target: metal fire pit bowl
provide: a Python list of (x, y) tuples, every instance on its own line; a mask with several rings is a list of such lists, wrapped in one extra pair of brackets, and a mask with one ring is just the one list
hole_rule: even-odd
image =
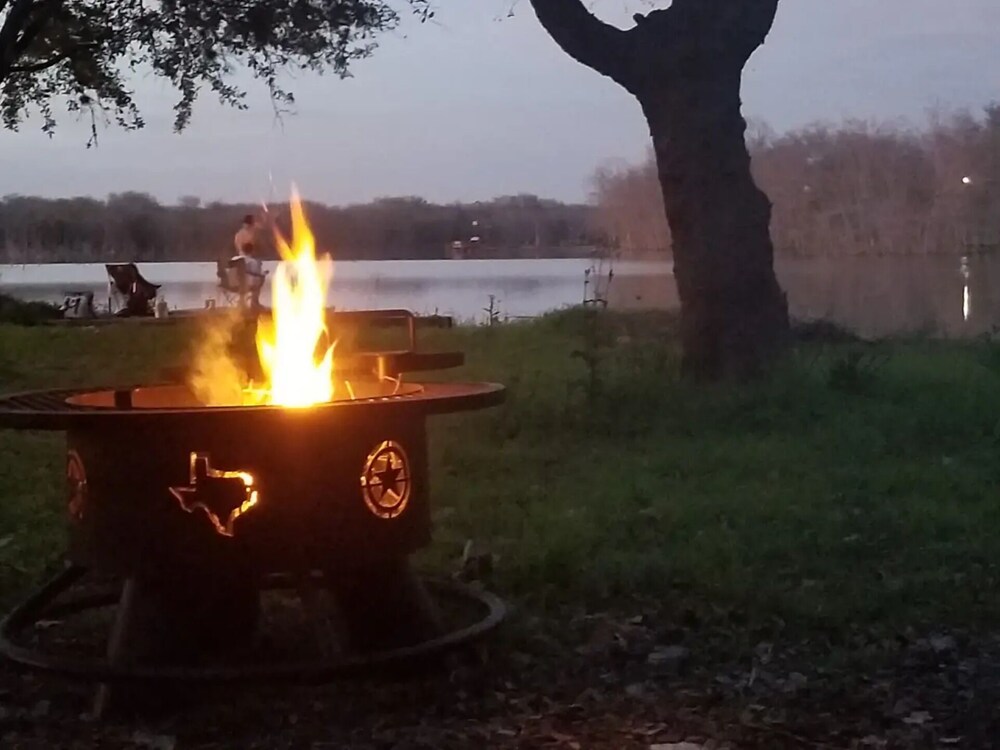
[[(24, 665), (93, 680), (205, 681), (293, 677), (318, 679), (439, 651), (485, 633), (503, 619), (503, 603), (490, 594), (452, 583), (434, 590), (471, 601), (484, 612), (480, 622), (453, 632), (445, 632), (436, 604), (409, 568), (408, 557), (431, 539), (426, 421), (432, 415), (486, 408), (503, 402), (504, 387), (490, 383), (400, 383), (374, 377), (353, 381), (350, 395), (308, 408), (202, 405), (187, 387), (179, 384), (26, 393), (0, 399), (0, 428), (66, 432), (70, 568), (12, 612), (0, 627), (0, 653)], [(324, 658), (296, 664), (233, 664), (232, 653), (246, 653), (258, 630), (260, 592), (280, 581), (299, 593), (307, 617), (315, 621)], [(19, 645), (17, 638), (44, 617), (106, 604), (119, 598), (106, 659), (80, 659)], [(355, 370), (370, 367), (380, 374), (461, 364), (461, 355), (404, 352), (366, 354), (354, 359)], [(60, 605), (55, 601), (87, 570), (123, 582), (120, 592)], [(318, 597), (330, 604), (319, 617)]]

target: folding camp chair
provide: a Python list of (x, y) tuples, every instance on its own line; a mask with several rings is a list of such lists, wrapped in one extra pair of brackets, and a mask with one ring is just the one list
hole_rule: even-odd
[(124, 317), (153, 315), (152, 304), (161, 285), (151, 283), (143, 277), (135, 263), (120, 263), (118, 264), (106, 264), (109, 281), (109, 311), (116, 316)]
[(96, 313), (93, 300), (95, 294), (91, 291), (73, 291), (65, 293), (64, 301), (59, 309), (65, 319), (91, 319), (96, 317)]
[(235, 257), (222, 261), (217, 261), (217, 274), (219, 281), (218, 287), (222, 294), (226, 305), (235, 305), (239, 307), (257, 307), (260, 293), (266, 278), (266, 272), (258, 274), (249, 271), (244, 258), (240, 257)]

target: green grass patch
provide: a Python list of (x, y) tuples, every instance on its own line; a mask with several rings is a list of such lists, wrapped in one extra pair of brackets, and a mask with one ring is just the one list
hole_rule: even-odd
[[(494, 587), (538, 612), (570, 603), (594, 610), (637, 599), (675, 610), (763, 625), (779, 618), (793, 628), (837, 632), (848, 626), (987, 626), (1000, 616), (1000, 504), (998, 500), (1000, 420), (1000, 347), (986, 342), (808, 343), (792, 354), (764, 383), (697, 387), (679, 380), (674, 322), (670, 317), (600, 315), (570, 311), (523, 324), (420, 332), (425, 348), (465, 350), (468, 362), (462, 371), (436, 374), (437, 378), (494, 380), (508, 384), (509, 402), (498, 410), (432, 419), (431, 448), (435, 541), (421, 563), (442, 572), (454, 570), (468, 539), (496, 554)], [(191, 330), (184, 326), (72, 328), (0, 326), (0, 389), (6, 391), (49, 386), (146, 380), (184, 359)], [(6, 603), (30, 585), (63, 546), (63, 455), (59, 436), (2, 432), (0, 436), (0, 601)]]

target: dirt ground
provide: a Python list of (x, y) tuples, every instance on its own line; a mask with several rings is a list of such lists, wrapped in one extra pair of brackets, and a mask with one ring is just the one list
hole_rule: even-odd
[(755, 642), (739, 659), (726, 658), (746, 633), (692, 622), (678, 624), (655, 612), (566, 614), (546, 622), (519, 614), (493, 639), (465, 652), (451, 655), (419, 674), (389, 676), (317, 686), (230, 688), (186, 692), (187, 700), (156, 715), (95, 721), (89, 715), (93, 689), (4, 667), (0, 671), (0, 745), (7, 750), (145, 748), (149, 750), (322, 750), (540, 748), (631, 750), (722, 750), (726, 748), (967, 748), (978, 750), (1000, 747), (1000, 640), (955, 633), (877, 635), (858, 631), (849, 644), (776, 640)]

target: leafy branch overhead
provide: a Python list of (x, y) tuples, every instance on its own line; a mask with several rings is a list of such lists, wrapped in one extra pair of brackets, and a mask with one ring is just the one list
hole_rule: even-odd
[(55, 106), (114, 121), (127, 129), (144, 126), (128, 78), (150, 74), (167, 80), (177, 91), (174, 126), (178, 132), (188, 125), (197, 96), (207, 88), (226, 104), (243, 108), (244, 91), (235, 81), (237, 73), (246, 72), (266, 85), (276, 106), (293, 102), (293, 94), (281, 84), (282, 73), (293, 70), (327, 71), (345, 78), (353, 62), (372, 54), (377, 34), (395, 27), (406, 9), (425, 21), (433, 14), (427, 0), (109, 0), (0, 0), (0, 116), (6, 129), (17, 129), (29, 113), (37, 110), (48, 133), (55, 127)]

